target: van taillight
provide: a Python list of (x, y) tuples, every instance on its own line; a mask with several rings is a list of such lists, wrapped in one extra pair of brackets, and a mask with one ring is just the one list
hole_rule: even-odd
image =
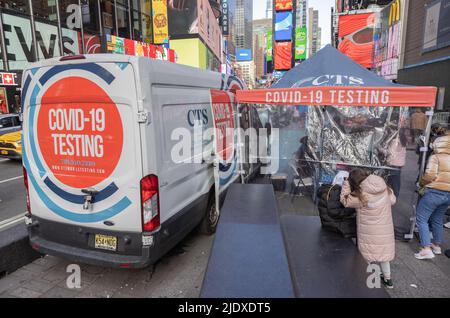
[(27, 171), (25, 167), (23, 167), (23, 173), (24, 185), (26, 190), (26, 194), (27, 210), (30, 215), (31, 213), (30, 202), (29, 191), (28, 180)]
[(158, 177), (154, 175), (150, 175), (143, 178), (140, 183), (141, 193), (141, 204), (142, 216), (143, 232), (150, 232), (156, 230), (160, 225), (159, 200), (159, 196)]

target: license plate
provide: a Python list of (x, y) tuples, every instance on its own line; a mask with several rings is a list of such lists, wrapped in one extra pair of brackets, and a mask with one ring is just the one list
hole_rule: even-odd
[(115, 251), (117, 250), (117, 237), (97, 234), (95, 236), (95, 248), (100, 249)]
[(8, 155), (8, 151), (6, 150), (1, 150), (0, 154), (1, 153), (3, 155)]

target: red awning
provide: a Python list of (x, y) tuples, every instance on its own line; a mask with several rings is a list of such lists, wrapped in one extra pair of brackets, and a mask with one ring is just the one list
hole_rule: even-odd
[(287, 88), (252, 90), (241, 90), (236, 93), (238, 103), (286, 105), (335, 106), (372, 106), (385, 107), (389, 106), (400, 107), (435, 107), (437, 92), (437, 87), (370, 87), (348, 86), (319, 86), (315, 87)]

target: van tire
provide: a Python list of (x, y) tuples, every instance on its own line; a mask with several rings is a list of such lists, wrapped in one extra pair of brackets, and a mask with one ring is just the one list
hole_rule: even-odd
[(216, 212), (216, 203), (214, 191), (212, 191), (209, 198), (207, 208), (205, 212), (205, 214), (200, 224), (198, 229), (201, 234), (207, 235), (211, 235), (215, 233), (216, 232), (217, 226), (220, 216), (221, 215)]

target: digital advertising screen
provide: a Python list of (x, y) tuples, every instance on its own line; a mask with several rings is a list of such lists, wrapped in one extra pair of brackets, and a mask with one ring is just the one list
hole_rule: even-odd
[(275, 10), (278, 11), (285, 11), (292, 10), (293, 8), (293, 0), (276, 0), (275, 3)]
[(289, 12), (277, 12), (275, 16), (275, 41), (282, 41), (291, 40), (292, 38), (293, 23), (292, 19), (293, 18), (292, 13), (292, 12), (287, 11)]
[(292, 65), (292, 42), (279, 42), (275, 44), (275, 70), (287, 70), (291, 69)]
[(338, 50), (345, 54), (361, 65), (366, 68), (372, 68), (372, 58), (374, 43), (374, 36), (375, 20), (376, 16), (375, 13), (367, 13), (363, 14), (359, 14), (343, 15), (339, 16), (339, 43)]

